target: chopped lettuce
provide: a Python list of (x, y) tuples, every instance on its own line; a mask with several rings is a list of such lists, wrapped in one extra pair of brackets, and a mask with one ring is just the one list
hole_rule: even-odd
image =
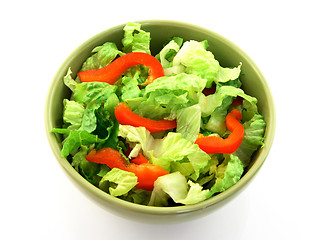
[(184, 72), (196, 75), (202, 78), (207, 80), (206, 87), (210, 87), (213, 81), (215, 81), (219, 67), (219, 62), (215, 58), (213, 54), (205, 49), (203, 44), (194, 40), (185, 42), (173, 60), (173, 66), (184, 66)]
[(166, 44), (163, 48), (158, 55), (158, 57), (160, 61), (163, 68), (167, 71), (167, 68), (172, 66), (172, 61), (177, 52), (179, 51), (182, 44), (182, 39), (178, 38), (179, 39), (173, 39)]
[(63, 81), (66, 86), (73, 92), (74, 92), (76, 87), (77, 83), (72, 77), (72, 75), (71, 77), (72, 73), (71, 68), (69, 68), (67, 74), (64, 76)]
[(83, 130), (77, 130), (61, 129), (56, 128), (52, 129), (52, 132), (62, 134), (68, 134), (68, 137), (64, 140), (63, 145), (61, 152), (62, 157), (66, 157), (70, 154), (76, 150), (82, 145), (90, 145), (96, 143), (101, 143), (105, 140), (99, 138), (97, 135), (94, 135)]
[[(122, 170), (117, 168), (113, 168), (111, 171), (107, 172), (105, 176), (103, 176), (103, 177), (99, 183), (99, 188), (106, 191), (108, 190), (111, 196), (120, 196), (125, 194), (129, 192), (138, 183), (136, 175), (134, 173)], [(114, 184), (110, 184), (113, 183), (118, 185), (116, 186), (110, 186)]]
[(166, 70), (168, 74), (178, 74), (183, 72), (196, 75), (202, 78), (207, 80), (206, 87), (211, 87), (213, 83), (225, 82), (236, 79), (239, 77), (241, 70), (241, 65), (235, 68), (225, 68), (221, 67), (219, 63), (211, 52), (206, 49), (208, 45), (207, 41), (199, 42), (191, 40), (184, 43), (181, 48), (173, 59), (172, 68)]
[(179, 172), (173, 172), (173, 173), (159, 177), (154, 184), (154, 189), (152, 193), (149, 205), (154, 206), (168, 206), (168, 201), (170, 197), (175, 203), (187, 204), (186, 205), (198, 203), (206, 199), (209, 190), (203, 190), (201, 186), (197, 183), (193, 183), (191, 180), (187, 181), (187, 179)]
[(140, 97), (141, 93), (141, 91), (139, 87), (138, 88), (139, 83), (137, 79), (138, 78), (138, 74), (137, 74), (133, 77), (126, 76), (122, 78), (122, 82), (123, 86), (121, 89), (121, 99), (122, 101), (126, 101), (129, 99)]
[(238, 182), (242, 175), (244, 170), (244, 166), (240, 159), (236, 156), (232, 154), (225, 155), (225, 159), (222, 164), (219, 165), (216, 170), (216, 181), (214, 185), (207, 194), (207, 198), (211, 197), (213, 194), (217, 193), (222, 192), (234, 185), (234, 184)]
[(92, 56), (86, 59), (82, 66), (81, 71), (97, 69), (103, 68), (113, 61), (117, 56), (122, 54), (122, 52), (118, 50), (118, 49), (115, 43), (109, 42), (107, 42), (102, 45), (97, 47), (92, 50)]
[(91, 148), (84, 145), (81, 145), (80, 151), (77, 152), (72, 158), (72, 160), (71, 165), (78, 171), (90, 182), (96, 185), (98, 184), (98, 180), (99, 180), (98, 174), (100, 171), (100, 165), (96, 163), (90, 162), (85, 159), (86, 155), (87, 155)]
[(239, 148), (233, 154), (239, 157), (240, 159), (243, 163), (246, 168), (250, 162), (253, 154), (258, 148), (263, 147), (264, 143), (264, 135), (266, 124), (264, 120), (262, 115), (258, 114), (255, 114), (253, 118), (243, 124), (244, 128), (244, 138)]
[(158, 120), (165, 118), (172, 119), (176, 119), (176, 111), (182, 108), (197, 104), (201, 93), (205, 86), (206, 80), (202, 79), (197, 76), (183, 73), (178, 75), (172, 76), (167, 76), (156, 79), (155, 81), (147, 86), (144, 91), (143, 96), (138, 98), (128, 99), (127, 102), (135, 113), (145, 117), (149, 117), (153, 119)]
[(223, 136), (226, 132), (227, 130), (225, 122), (225, 119), (228, 112), (229, 106), (231, 105), (232, 101), (233, 98), (230, 96), (225, 96), (220, 106), (216, 107), (216, 109), (212, 112), (208, 121), (204, 126), (204, 128), (214, 133), (216, 133), (221, 136)]
[(193, 143), (195, 142), (197, 138), (200, 131), (201, 121), (201, 112), (200, 105), (196, 104), (189, 107), (178, 110), (176, 119), (177, 121), (177, 125), (176, 132), (181, 133), (183, 137)]
[(151, 38), (150, 37), (150, 33), (142, 30), (141, 28), (141, 24), (137, 23), (129, 23), (125, 25), (124, 30), (124, 36), (122, 40), (123, 47), (123, 51), (126, 53), (135, 52), (144, 52), (150, 54), (150, 42)]
[(117, 88), (117, 86), (108, 84), (109, 83), (101, 82), (85, 82), (77, 84), (73, 95), (72, 96), (74, 97), (75, 101), (82, 103), (89, 103), (93, 101), (104, 101), (108, 99), (110, 95), (116, 92)]
[(169, 132), (164, 138), (160, 139), (154, 139), (150, 132), (143, 127), (135, 127), (127, 125), (120, 125), (119, 130), (119, 136), (125, 138), (127, 142), (133, 145), (134, 147), (129, 156), (132, 157), (136, 157), (140, 151), (143, 151), (144, 155), (154, 164), (162, 166), (166, 170), (170, 171), (172, 161), (173, 162), (186, 162), (190, 164), (193, 170), (192, 174), (189, 176), (193, 179), (197, 179), (202, 169), (207, 166), (210, 156), (203, 151), (195, 144), (183, 138), (180, 133)]
[(97, 125), (97, 121), (96, 112), (99, 108), (101, 105), (97, 102), (90, 102), (89, 105), (88, 103), (84, 112), (81, 125), (79, 129), (79, 130), (83, 130), (88, 132), (90, 133), (94, 131), (96, 129)]
[(85, 111), (84, 105), (80, 103), (73, 101), (74, 100), (71, 101), (67, 99), (64, 99), (63, 102), (64, 107), (63, 116), (63, 121), (68, 124), (69, 124), (68, 129), (72, 130), (76, 130), (80, 128), (82, 123), (82, 119)]
[(244, 93), (242, 89), (231, 86), (220, 86), (215, 93), (207, 96), (206, 96), (202, 94), (201, 93), (199, 102), (201, 106), (202, 112), (202, 116), (208, 116), (212, 114), (215, 110), (216, 109), (221, 106), (224, 100), (227, 96), (233, 97), (237, 97), (237, 96), (241, 97), (250, 103), (256, 105), (257, 101), (257, 99)]

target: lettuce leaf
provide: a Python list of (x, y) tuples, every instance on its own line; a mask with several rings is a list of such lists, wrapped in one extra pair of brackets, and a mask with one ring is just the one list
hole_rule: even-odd
[(75, 90), (72, 96), (75, 100), (76, 101), (80, 103), (88, 103), (94, 101), (106, 101), (109, 97), (112, 94), (116, 92), (117, 88), (117, 86), (108, 84), (109, 83), (101, 82), (83, 82), (76, 85)]
[(122, 40), (123, 47), (123, 51), (126, 53), (135, 52), (144, 52), (150, 54), (150, 42), (151, 38), (150, 37), (150, 33), (145, 31), (141, 29), (141, 25), (142, 24), (138, 23), (131, 22), (126, 24), (123, 30), (124, 30), (124, 36)]
[(195, 142), (197, 138), (200, 131), (201, 119), (201, 111), (199, 103), (194, 105), (186, 108), (180, 109), (177, 113), (177, 118), (176, 116), (177, 121), (177, 125), (176, 132), (181, 133), (183, 137), (193, 143)]
[(233, 98), (229, 96), (225, 96), (222, 102), (221, 106), (217, 107), (212, 113), (208, 121), (204, 126), (204, 128), (211, 132), (216, 133), (221, 136), (223, 137), (227, 130), (225, 122), (226, 115), (228, 114), (229, 107), (231, 104), (233, 100), (232, 101)]
[(240, 63), (238, 67), (230, 68), (226, 68), (220, 67), (217, 73), (216, 78), (214, 81), (216, 83), (224, 83), (229, 81), (238, 79), (241, 73), (241, 69), (242, 63)]
[(91, 103), (87, 104), (84, 112), (81, 125), (79, 129), (79, 130), (83, 130), (88, 132), (90, 133), (94, 131), (97, 127), (97, 123), (96, 110), (102, 105), (97, 102), (89, 102)]
[(121, 55), (124, 54), (120, 51), (119, 51), (115, 43), (111, 42), (107, 42), (103, 44), (103, 45), (95, 47), (92, 51), (92, 56), (86, 59), (82, 66), (81, 71), (97, 69), (103, 68), (113, 61), (117, 56), (117, 55)]
[(264, 121), (263, 116), (259, 114), (255, 114), (253, 118), (243, 124), (244, 128), (244, 138), (239, 148), (233, 154), (239, 157), (240, 159), (243, 163), (245, 167), (250, 163), (253, 153), (259, 148), (264, 146), (264, 134), (266, 126), (266, 122)]
[(139, 71), (138, 74), (137, 74), (133, 77), (126, 76), (122, 78), (122, 83), (123, 85), (121, 89), (121, 97), (120, 95), (121, 100), (125, 102), (126, 101), (129, 99), (140, 97), (141, 93), (141, 91), (138, 85), (139, 83), (137, 79), (138, 79), (138, 77)]
[(159, 177), (155, 182), (150, 201), (148, 205), (153, 206), (169, 206), (168, 201), (170, 196), (175, 203), (180, 203), (188, 205), (191, 204), (195, 204), (202, 201), (206, 199), (206, 195), (208, 192), (208, 190), (203, 190), (200, 185), (189, 180), (188, 182), (182, 174), (178, 172), (175, 172), (170, 174)]
[[(125, 171), (117, 168), (113, 168), (111, 171), (107, 172), (107, 174), (103, 177), (99, 183), (99, 188), (105, 191), (109, 191), (110, 195), (115, 196), (119, 196), (123, 195), (127, 193), (136, 186), (137, 182), (137, 178), (135, 174), (131, 172)], [(110, 185), (112, 185), (111, 183), (118, 184), (114, 187)]]
[(143, 152), (146, 157), (149, 156), (149, 151), (150, 151), (155, 140), (148, 130), (147, 130), (143, 127), (135, 127), (127, 125), (119, 125), (119, 129), (118, 136), (119, 136), (126, 139), (128, 143), (132, 143), (133, 148), (128, 157), (130, 158), (135, 157), (137, 157), (140, 151), (143, 150)]
[(211, 52), (206, 50), (203, 44), (199, 42), (191, 40), (192, 41), (186, 41), (181, 48), (173, 60), (173, 66), (184, 66), (184, 72), (190, 74), (196, 75), (202, 78), (207, 80), (206, 87), (210, 87), (212, 83), (216, 79), (218, 70), (220, 66), (219, 63)]
[(69, 124), (68, 129), (72, 130), (76, 130), (80, 128), (82, 123), (82, 119), (85, 111), (83, 104), (73, 101), (67, 100), (69, 99), (64, 99), (63, 102), (64, 107), (63, 116), (63, 121), (68, 124)]
[(71, 166), (73, 167), (83, 176), (90, 182), (96, 185), (97, 185), (100, 178), (97, 174), (100, 170), (100, 164), (95, 163), (87, 161), (85, 158), (91, 148), (86, 146), (82, 145), (80, 149), (72, 158)]
[[(172, 61), (177, 52), (180, 50), (180, 46), (182, 45), (182, 39), (180, 38), (175, 38), (177, 39), (173, 39), (167, 43), (156, 57), (160, 60), (162, 66), (167, 72), (167, 68), (172, 66)], [(168, 75), (167, 73), (166, 75)]]
[(61, 152), (61, 156), (66, 158), (69, 154), (76, 150), (82, 145), (90, 145), (96, 143), (100, 143), (104, 141), (105, 140), (101, 139), (96, 135), (94, 135), (83, 130), (74, 130), (72, 131), (68, 129), (61, 129), (55, 128), (50, 131), (52, 132), (62, 134), (68, 134), (68, 137), (64, 140), (63, 145)]
[(142, 116), (157, 120), (164, 119), (162, 118), (175, 119), (176, 117), (176, 111), (182, 108), (190, 106), (198, 103), (199, 97), (201, 93), (205, 86), (206, 80), (202, 79), (197, 76), (183, 73), (175, 76), (167, 76), (156, 79), (153, 83), (149, 84), (145, 89), (142, 97), (127, 100), (127, 102), (134, 112)]
[(201, 106), (202, 112), (202, 116), (205, 117), (210, 115), (219, 107), (221, 107), (224, 100), (227, 96), (232, 97), (237, 97), (237, 96), (241, 97), (250, 103), (256, 105), (257, 101), (257, 99), (244, 93), (242, 89), (231, 86), (220, 86), (215, 93), (207, 96), (206, 96), (202, 94), (201, 93), (199, 102)]
[(225, 68), (221, 67), (219, 63), (211, 52), (207, 50), (208, 45), (207, 41), (199, 42), (191, 40), (184, 43), (174, 58), (172, 63), (170, 69), (166, 68), (166, 75), (173, 74), (178, 74), (183, 72), (196, 75), (202, 78), (207, 80), (206, 87), (208, 88), (212, 86), (213, 82), (218, 83), (222, 83), (237, 79), (241, 72), (241, 63), (238, 67), (232, 68)]
[(212, 196), (216, 193), (222, 192), (229, 188), (235, 184), (239, 181), (242, 175), (244, 170), (244, 166), (240, 159), (236, 156), (232, 154), (227, 154), (226, 153), (224, 162), (218, 166), (217, 165), (216, 174), (216, 181), (214, 185), (207, 194), (207, 198), (211, 197)]
[(210, 158), (210, 156), (199, 148), (198, 145), (194, 144), (188, 140), (184, 139), (180, 133), (170, 132), (167, 135), (167, 136), (161, 139), (154, 139), (150, 132), (143, 127), (136, 127), (125, 125), (120, 125), (119, 130), (119, 136), (126, 138), (127, 142), (133, 146), (133, 149), (128, 157), (136, 157), (140, 151), (143, 151), (144, 156), (148, 158), (153, 164), (162, 166), (166, 170), (170, 171), (172, 162), (186, 162), (190, 164), (193, 170), (192, 174), (189, 176), (194, 180), (199, 177), (200, 171), (206, 167)]
[(69, 88), (70, 88), (71, 91), (74, 92), (76, 87), (77, 82), (73, 79), (71, 75), (72, 75), (72, 73), (71, 68), (69, 68), (66, 75), (64, 76), (63, 81), (65, 85)]

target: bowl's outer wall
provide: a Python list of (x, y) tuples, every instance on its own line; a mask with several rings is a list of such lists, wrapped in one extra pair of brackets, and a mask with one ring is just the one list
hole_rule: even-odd
[(69, 67), (75, 75), (81, 67), (81, 65), (91, 53), (93, 48), (108, 41), (115, 42), (120, 50), (124, 24), (109, 29), (98, 34), (87, 41), (77, 48), (65, 61), (57, 72), (50, 87), (47, 98), (45, 108), (45, 125), (51, 147), (55, 156), (68, 175), (79, 188), (103, 208), (123, 217), (152, 222), (175, 222), (191, 219), (211, 212), (212, 208), (217, 208), (227, 202), (238, 194), (256, 174), (268, 155), (270, 149), (273, 141), (275, 129), (275, 112), (273, 99), (267, 83), (259, 69), (251, 59), (239, 48), (234, 44), (216, 33), (198, 26), (180, 22), (161, 20), (151, 20), (149, 21), (140, 21), (143, 29), (151, 33), (151, 50), (153, 55), (159, 51), (163, 43), (169, 38), (175, 36), (179, 36), (184, 38), (184, 40), (198, 40), (196, 41), (208, 40), (209, 46), (208, 50), (212, 52), (223, 67), (232, 66), (237, 66), (242, 61), (242, 87), (245, 92), (257, 98), (260, 111), (264, 116), (267, 126), (265, 137), (265, 147), (261, 149), (256, 153), (248, 171), (237, 184), (224, 192), (201, 203), (193, 206), (188, 206), (168, 208), (150, 207), (133, 204), (114, 198), (91, 185), (72, 168), (68, 161), (60, 156), (61, 140), (60, 136), (50, 133), (50, 130), (55, 127), (61, 127), (62, 122), (63, 98), (69, 98), (71, 91), (63, 84), (63, 79)]

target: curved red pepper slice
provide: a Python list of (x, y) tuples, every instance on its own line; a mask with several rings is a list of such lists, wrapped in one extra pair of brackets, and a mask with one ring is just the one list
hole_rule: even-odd
[(124, 55), (118, 58), (105, 67), (100, 69), (92, 70), (88, 70), (80, 72), (78, 74), (82, 82), (90, 82), (95, 81), (102, 82), (106, 82), (113, 85), (122, 75), (125, 71), (134, 66), (139, 65), (144, 65), (149, 68), (149, 76), (147, 80), (143, 85), (146, 85), (152, 82), (157, 78), (164, 76), (164, 71), (162, 66), (160, 62), (153, 56), (149, 54), (141, 52), (133, 52)]
[(143, 153), (139, 153), (139, 154), (140, 155), (135, 158), (131, 160), (131, 164), (132, 163), (139, 165), (144, 163), (148, 163), (148, 160), (141, 154)]
[(154, 165), (148, 162), (146, 158), (142, 155), (136, 158), (141, 158), (141, 164), (131, 163), (127, 164), (125, 160), (120, 153), (116, 150), (112, 149), (108, 147), (109, 148), (104, 148), (97, 151), (94, 149), (86, 156), (86, 160), (97, 163), (104, 164), (111, 168), (118, 168), (125, 171), (132, 172), (136, 175), (138, 179), (138, 183), (136, 187), (146, 190), (152, 191), (154, 187), (154, 183), (157, 178), (164, 175), (168, 174), (169, 172), (165, 170), (159, 165)]
[(200, 149), (204, 151), (209, 154), (222, 153), (232, 153), (236, 151), (240, 145), (244, 138), (244, 129), (243, 125), (239, 122), (242, 118), (240, 111), (234, 108), (226, 117), (225, 121), (227, 127), (232, 133), (225, 139), (215, 136), (198, 137), (195, 143), (199, 145)]
[(170, 129), (176, 128), (177, 126), (176, 120), (171, 120), (173, 121), (167, 120), (154, 120), (140, 116), (133, 112), (132, 111), (130, 107), (125, 103), (119, 103), (117, 107), (115, 107), (115, 115), (118, 122), (123, 125), (130, 125), (136, 127), (144, 127), (152, 133), (158, 132)]

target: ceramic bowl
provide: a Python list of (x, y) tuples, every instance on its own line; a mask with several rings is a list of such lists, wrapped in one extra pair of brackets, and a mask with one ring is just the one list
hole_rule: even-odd
[(48, 92), (45, 108), (45, 125), (49, 143), (54, 154), (57, 160), (71, 181), (87, 196), (103, 208), (116, 215), (137, 221), (153, 223), (170, 223), (181, 222), (197, 218), (210, 213), (227, 203), (241, 192), (251, 181), (264, 163), (269, 152), (274, 138), (275, 128), (275, 111), (273, 99), (268, 85), (262, 73), (256, 65), (244, 51), (227, 39), (220, 35), (214, 32), (199, 26), (181, 22), (165, 20), (148, 20), (146, 21), (139, 21), (142, 25), (142, 29), (151, 33), (151, 50), (153, 55), (157, 53), (165, 41), (170, 37), (177, 36), (184, 38), (184, 40), (198, 40), (196, 41), (208, 40), (209, 46), (208, 50), (212, 52), (223, 67), (237, 66), (242, 61), (242, 87), (246, 93), (257, 98), (259, 111), (264, 117), (267, 124), (265, 135), (265, 146), (256, 152), (245, 174), (235, 185), (223, 192), (205, 201), (198, 204), (186, 206), (166, 207), (160, 207), (144, 206), (132, 203), (113, 197), (91, 184), (78, 173), (74, 169), (66, 159), (61, 157), (60, 153), (62, 145), (60, 136), (50, 133), (50, 130), (55, 127), (61, 127), (62, 123), (63, 98), (69, 98), (71, 93), (67, 87), (63, 84), (63, 78), (70, 67), (73, 73), (79, 72), (82, 63), (91, 55), (91, 50), (95, 47), (102, 44), (107, 41), (115, 42), (121, 50), (121, 41), (123, 34), (123, 28), (125, 24), (113, 27), (98, 34), (83, 43), (71, 53), (60, 67), (53, 79)]

